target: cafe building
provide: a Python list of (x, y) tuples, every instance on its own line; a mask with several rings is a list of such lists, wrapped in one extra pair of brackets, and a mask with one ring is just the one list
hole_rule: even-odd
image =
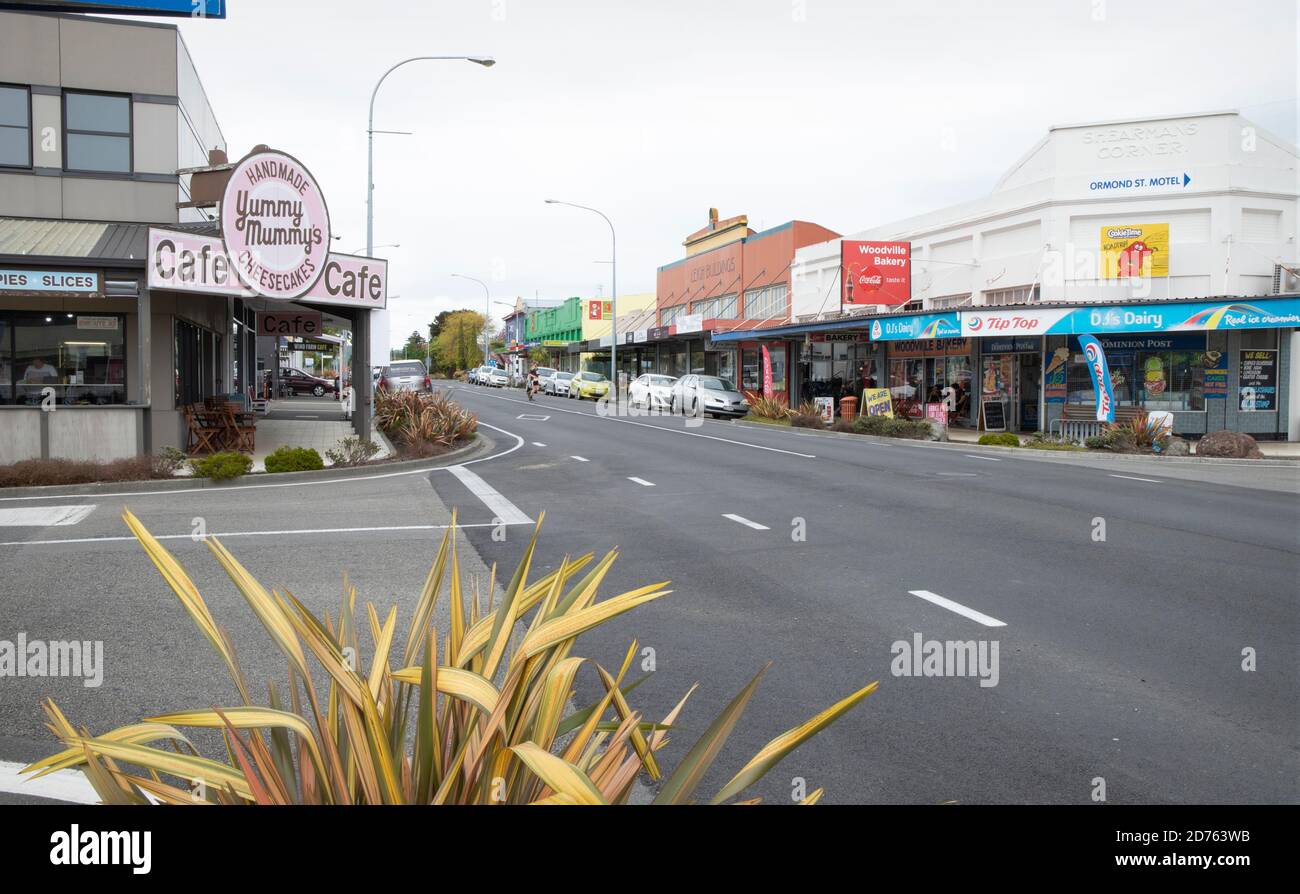
[(1015, 431), (1050, 430), (1095, 400), (1077, 337), (1095, 334), (1109, 355), (1118, 405), (1171, 413), (1180, 433), (1191, 435), (1227, 428), (1264, 437), (1297, 437), (1291, 356), (1298, 347), (1288, 302), (1300, 288), (1297, 242), (1297, 149), (1235, 111), (1054, 127), (1006, 171), (988, 196), (798, 249), (792, 292), (792, 323), (818, 331), (881, 332), (877, 376), (913, 414), (945, 386), (962, 392), (967, 406), (953, 421), (987, 429), (984, 409), (993, 406), (994, 424)]
[[(369, 311), (387, 300), (384, 262), (329, 254), (328, 214), (318, 187), (305, 167), (281, 153), (256, 152), (238, 166), (225, 161), (225, 142), (181, 36), (173, 26), (71, 15), (0, 13), (3, 45), (25, 51), (0, 53), (0, 464), (36, 458), (105, 461), (189, 445), (185, 408), (213, 397), (250, 398), (257, 384), (257, 325), (260, 315), (281, 311), (291, 318), (328, 312), (352, 322), (354, 334), (367, 328)], [(354, 424), (369, 436), (369, 376), (360, 376)], [(225, 186), (244, 183), (226, 202)], [(369, 359), (359, 354), (353, 361), (362, 369)]]

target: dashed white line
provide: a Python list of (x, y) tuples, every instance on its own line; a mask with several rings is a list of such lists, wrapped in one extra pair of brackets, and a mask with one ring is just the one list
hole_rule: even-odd
[(589, 462), (589, 460), (581, 456), (573, 455), (570, 458), (575, 460), (579, 462)]
[(987, 627), (1002, 627), (1007, 626), (1004, 622), (992, 617), (926, 590), (916, 590), (908, 593), (977, 622)]
[(762, 525), (738, 515), (734, 514), (724, 514), (723, 517), (751, 528), (757, 530), (765, 531), (770, 529), (769, 527)]
[(84, 504), (82, 505), (70, 505), (0, 509), (0, 527), (39, 527), (72, 526), (81, 522), (96, 508), (96, 504)]
[(628, 480), (645, 487), (653, 487), (657, 485), (641, 478), (629, 476)]
[(963, 455), (967, 457), (987, 461), (1000, 462), (1003, 460), (996, 458), (976, 455), (968, 454)]
[(1109, 477), (1117, 478), (1121, 479), (1139, 481), (1150, 483), (1162, 483), (1160, 480), (1115, 474), (1110, 474)]
[[(266, 530), (210, 532), (209, 536), (219, 538), (305, 535), (347, 534), (445, 530), (452, 526), (445, 524), (353, 527), (333, 528)], [(54, 546), (76, 544), (126, 542), (136, 542), (135, 536), (104, 536), (98, 537), (0, 542), (0, 547)], [(530, 520), (487, 523), (457, 523), (457, 529), (478, 528), (497, 528), (502, 523), (509, 525), (534, 524)], [(154, 535), (156, 540), (196, 540), (193, 532), (178, 534)]]

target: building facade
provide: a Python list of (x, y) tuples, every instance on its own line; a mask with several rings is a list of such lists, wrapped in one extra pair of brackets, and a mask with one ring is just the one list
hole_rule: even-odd
[[(1296, 148), (1233, 112), (1055, 127), (1014, 164), (986, 197), (798, 250), (789, 333), (803, 336), (797, 368), (803, 372), (804, 393), (857, 394), (869, 379), (887, 387), (918, 414), (933, 395), (953, 386), (965, 399), (953, 421), (985, 427), (984, 406), (1002, 404), (1007, 427), (1020, 431), (1049, 429), (1068, 412), (1092, 404), (1092, 390), (1077, 342), (1080, 334), (1097, 334), (1108, 353), (1120, 405), (1174, 413), (1176, 431), (1189, 436), (1226, 428), (1268, 437), (1297, 437), (1296, 332), (1284, 297), (1299, 290), (1296, 235), (1298, 188)], [(843, 266), (843, 242), (910, 245), (910, 301), (892, 306), (848, 303)], [(1203, 310), (1213, 318), (1211, 327), (1190, 318)], [(1249, 316), (1266, 321), (1257, 327), (1239, 323)]]

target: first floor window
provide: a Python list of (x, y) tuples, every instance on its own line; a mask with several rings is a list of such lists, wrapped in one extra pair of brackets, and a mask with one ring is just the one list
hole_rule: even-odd
[(16, 312), (0, 314), (0, 402), (33, 405), (40, 405), (52, 398), (56, 404), (126, 404), (125, 318), (119, 315), (81, 314), (62, 312)]
[(31, 168), (30, 92), (28, 88), (0, 85), (0, 167)]
[(71, 171), (130, 173), (132, 169), (132, 150), (131, 99), (124, 95), (69, 92), (64, 93), (66, 133), (65, 169)]

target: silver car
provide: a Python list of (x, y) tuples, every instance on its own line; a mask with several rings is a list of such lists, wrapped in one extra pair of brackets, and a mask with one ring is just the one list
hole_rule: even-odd
[(667, 375), (646, 373), (640, 376), (631, 383), (629, 390), (629, 402), (632, 406), (650, 408), (667, 408), (670, 404), (673, 384), (678, 380), (674, 377)]
[(730, 381), (716, 376), (696, 375), (686, 375), (673, 384), (670, 394), (670, 410), (675, 413), (680, 411), (687, 415), (707, 415), (739, 417), (748, 414), (749, 406), (744, 395)]
[(389, 391), (422, 391), (427, 392), (431, 390), (431, 383), (423, 362), (418, 360), (392, 361), (383, 371), (379, 379), (378, 388)]
[(544, 393), (560, 396), (568, 396), (570, 382), (576, 373), (564, 371), (556, 371), (553, 375), (546, 379), (543, 384)]
[(502, 369), (495, 367), (483, 367), (480, 371), (478, 379), (479, 383), (492, 387), (504, 387), (509, 384), (509, 378), (506, 373)]

